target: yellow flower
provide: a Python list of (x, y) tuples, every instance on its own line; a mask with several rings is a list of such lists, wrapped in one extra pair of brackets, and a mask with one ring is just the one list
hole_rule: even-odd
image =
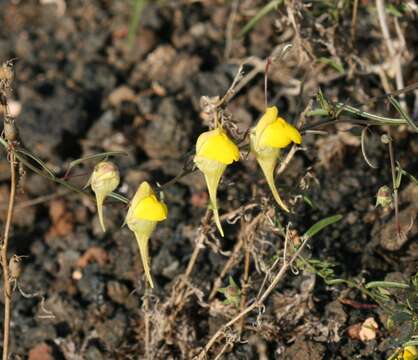
[(116, 189), (119, 184), (120, 179), (119, 172), (115, 164), (111, 162), (107, 161), (102, 161), (95, 166), (94, 170), (90, 179), (90, 185), (96, 196), (96, 200), (97, 206), (100, 225), (101, 225), (103, 232), (106, 232), (105, 228), (103, 216), (103, 203), (106, 197)]
[(204, 174), (209, 193), (210, 199), (214, 214), (215, 222), (221, 235), (221, 236), (225, 236), (219, 219), (219, 215), (217, 203), (217, 190), (221, 177), (227, 166), (235, 161), (238, 161), (240, 156), (238, 147), (230, 140), (225, 132), (222, 128), (218, 127), (216, 129), (202, 133), (197, 140), (196, 145), (196, 154), (194, 158), (194, 161), (196, 165)]
[(417, 346), (405, 346), (403, 350), (403, 355), (402, 360), (417, 360), (418, 358), (418, 351), (416, 347)]
[(278, 116), (278, 108), (274, 106), (268, 108), (255, 127), (251, 130), (250, 139), (251, 151), (255, 156), (266, 178), (267, 182), (278, 205), (288, 212), (288, 209), (279, 196), (274, 179), (274, 172), (281, 149), (287, 146), (293, 142), (300, 145), (302, 138), (299, 132), (296, 128), (289, 124), (282, 118)]
[(157, 224), (157, 222), (165, 220), (168, 212), (166, 206), (163, 202), (158, 200), (154, 192), (148, 182), (144, 181), (139, 187), (131, 202), (125, 221), (129, 229), (134, 232), (139, 248), (145, 275), (151, 288), (154, 287), (149, 265), (148, 244), (149, 239)]

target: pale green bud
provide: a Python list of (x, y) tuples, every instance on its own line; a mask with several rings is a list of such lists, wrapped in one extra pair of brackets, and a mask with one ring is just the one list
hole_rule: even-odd
[(96, 196), (97, 207), (98, 211), (99, 221), (104, 232), (105, 228), (103, 216), (103, 203), (106, 197), (111, 193), (118, 187), (120, 180), (119, 172), (115, 164), (111, 162), (107, 161), (102, 161), (96, 165), (92, 174), (90, 181), (90, 185)]

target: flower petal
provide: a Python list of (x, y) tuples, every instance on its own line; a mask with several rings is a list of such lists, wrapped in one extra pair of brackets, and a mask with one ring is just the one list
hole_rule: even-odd
[(293, 142), (297, 144), (301, 144), (302, 140), (302, 137), (299, 131), (295, 127), (290, 124), (286, 122), (285, 121), (285, 126), (287, 135), (288, 135)]
[(226, 134), (221, 128), (217, 128), (217, 129), (203, 133), (199, 137), (196, 144), (196, 154), (197, 156), (206, 158), (211, 160), (215, 160), (227, 165), (239, 160), (239, 150), (237, 146), (230, 140)]
[(260, 144), (262, 147), (267, 146), (278, 148), (283, 148), (289, 145), (292, 141), (300, 145), (302, 138), (299, 132), (296, 128), (289, 124), (282, 118), (278, 117), (272, 124), (268, 125), (262, 135), (260, 140)]
[(291, 139), (288, 135), (286, 126), (283, 122), (279, 121), (275, 121), (275, 122), (269, 125), (265, 130), (260, 140), (260, 144), (263, 148), (267, 146), (277, 148), (283, 148), (287, 146), (291, 143)]
[(140, 201), (137, 205), (134, 210), (134, 217), (138, 219), (142, 219), (152, 221), (161, 221), (167, 219), (167, 209), (166, 205), (158, 200), (154, 194), (152, 194), (145, 198)]

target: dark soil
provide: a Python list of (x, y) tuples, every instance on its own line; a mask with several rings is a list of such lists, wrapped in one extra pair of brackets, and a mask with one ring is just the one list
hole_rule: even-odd
[[(294, 44), (286, 58), (270, 68), (269, 97), (288, 121), (298, 124), (302, 112), (321, 87), (328, 98), (360, 106), (373, 113), (398, 116), (386, 101), (368, 102), (387, 91), (381, 81), (387, 81), (390, 90), (397, 90), (389, 68), (390, 60), (381, 32), (373, 1), (360, 1), (354, 42), (351, 47), (351, 6), (334, 6), (325, 1), (289, 2), (261, 19), (243, 38), (234, 36), (266, 2), (260, 1), (240, 1), (233, 24), (233, 37), (227, 40), (227, 30), (234, 1), (150, 1), (144, 10), (132, 46), (128, 47), (128, 31), (132, 13), (131, 1), (50, 1), (1, 1), (0, 62), (17, 57), (12, 97), (21, 108), (16, 119), (24, 145), (45, 161), (57, 173), (63, 175), (70, 161), (96, 152), (123, 150), (130, 154), (116, 158), (123, 179), (118, 192), (130, 198), (142, 180), (163, 184), (178, 174), (193, 151), (197, 136), (208, 128), (200, 107), (201, 96), (222, 96), (229, 87), (241, 61), (250, 56), (266, 59), (277, 45)], [(286, 215), (276, 207), (253, 158), (229, 167), (219, 190), (222, 215), (247, 204), (259, 204), (236, 222), (224, 225), (226, 236), (221, 240), (213, 224), (208, 243), (200, 254), (190, 279), (194, 293), (187, 297), (167, 334), (156, 331), (173, 319), (172, 304), (168, 303), (173, 286), (185, 271), (208, 203), (203, 177), (196, 171), (164, 190), (170, 218), (159, 224), (149, 243), (155, 288), (150, 299), (152, 359), (190, 359), (220, 326), (235, 315), (239, 309), (225, 305), (222, 293), (209, 302), (208, 295), (245, 225), (262, 211), (275, 221), (275, 227), (263, 220), (254, 237), (258, 262), (251, 261), (249, 300), (258, 294), (266, 268), (284, 244), (276, 229), (290, 222), (296, 238), (323, 217), (339, 214), (344, 218), (313, 238), (304, 256), (334, 263), (335, 277), (368, 281), (384, 279), (396, 272), (407, 279), (417, 271), (418, 252), (416, 223), (401, 242), (395, 239), (394, 211), (374, 207), (379, 187), (392, 184), (387, 146), (379, 141), (384, 129), (375, 127), (367, 139), (367, 155), (378, 168), (371, 169), (364, 160), (360, 145), (360, 129), (336, 125), (325, 127), (327, 135), (305, 134), (302, 151), (297, 153), (277, 182), (292, 211)], [(127, 227), (121, 228), (126, 208), (111, 199), (105, 207), (107, 233), (101, 233), (93, 200), (69, 193), (28, 170), (20, 185), (9, 253), (25, 256), (19, 286), (26, 297), (16, 290), (13, 297), (11, 341), (12, 359), (145, 359), (144, 279), (136, 241)], [(374, 304), (373, 300), (343, 286), (327, 286), (320, 277), (305, 270), (296, 275), (291, 272), (270, 297), (263, 314), (251, 313), (239, 341), (223, 355), (225, 359), (385, 359), (395, 350), (380, 307), (360, 308), (339, 301), (346, 298), (361, 304)], [(234, 96), (228, 107), (238, 128), (244, 130), (255, 123), (264, 109), (263, 71)], [(416, 12), (405, 10), (397, 20), (406, 45), (401, 58), (405, 86), (418, 81), (418, 37)], [(396, 159), (405, 172), (418, 176), (418, 136), (403, 125), (392, 129)], [(418, 216), (418, 187), (405, 177), (400, 188), (400, 220), (404, 229)], [(364, 342), (348, 334), (350, 326), (363, 323), (370, 316), (377, 321), (379, 329), (374, 340)], [(9, 184), (8, 164), (3, 150), (0, 161), (0, 194), (2, 211), (6, 209)], [(84, 187), (95, 163), (90, 161), (76, 168), (70, 182)], [(242, 252), (238, 262), (223, 279), (222, 287), (227, 286), (229, 275), (240, 285), (244, 262)], [(417, 91), (405, 94), (412, 118), (418, 119)], [(226, 340), (216, 343), (207, 358), (216, 358)], [(344, 67), (342, 74), (320, 58), (333, 59)], [(390, 32), (398, 44), (393, 15), (388, 15)], [(55, 194), (29, 207), (27, 200)], [(230, 58), (225, 58), (225, 47), (230, 45)], [(306, 118), (305, 123), (314, 123), (320, 118)], [(247, 75), (253, 67), (249, 64), (245, 69)], [(61, 4), (67, 4), (61, 15)]]

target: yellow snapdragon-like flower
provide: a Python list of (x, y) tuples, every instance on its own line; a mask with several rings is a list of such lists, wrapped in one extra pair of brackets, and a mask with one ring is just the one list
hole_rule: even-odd
[(119, 184), (120, 180), (119, 172), (115, 164), (111, 162), (107, 161), (102, 161), (95, 166), (94, 170), (90, 179), (90, 183), (91, 187), (95, 194), (98, 212), (99, 221), (104, 233), (106, 231), (103, 216), (103, 204), (106, 197), (116, 189)]
[(292, 143), (300, 144), (302, 140), (300, 133), (296, 128), (289, 124), (282, 118), (278, 116), (278, 108), (274, 106), (268, 108), (255, 127), (251, 130), (250, 139), (251, 151), (255, 156), (266, 178), (267, 182), (278, 205), (288, 212), (288, 209), (279, 196), (274, 179), (274, 172), (280, 152), (280, 149), (285, 147)]
[(404, 347), (401, 353), (402, 354), (398, 356), (397, 359), (402, 360), (417, 360), (418, 358), (418, 350), (416, 346), (407, 346), (405, 347)]
[(166, 219), (168, 211), (166, 206), (162, 201), (158, 200), (154, 192), (148, 182), (144, 181), (139, 187), (131, 202), (125, 221), (129, 229), (134, 232), (139, 248), (145, 275), (152, 289), (154, 286), (150, 271), (148, 249), (148, 241), (158, 222)]
[(227, 166), (235, 161), (238, 161), (240, 156), (238, 147), (231, 141), (225, 132), (221, 127), (216, 128), (216, 129), (202, 133), (197, 140), (196, 145), (196, 154), (194, 158), (195, 165), (204, 173), (210, 199), (214, 214), (215, 222), (221, 235), (225, 236), (220, 222), (217, 201), (217, 190), (221, 177)]

